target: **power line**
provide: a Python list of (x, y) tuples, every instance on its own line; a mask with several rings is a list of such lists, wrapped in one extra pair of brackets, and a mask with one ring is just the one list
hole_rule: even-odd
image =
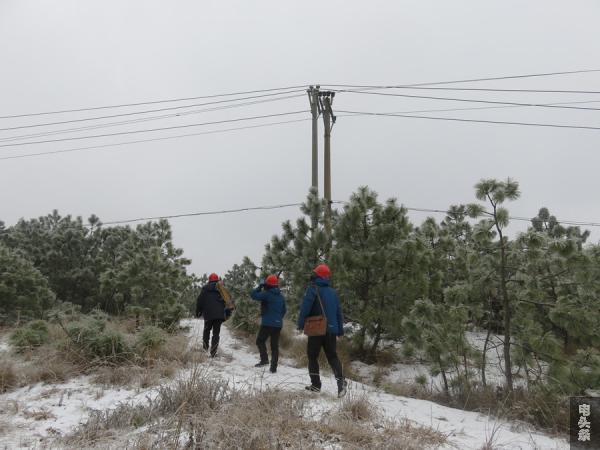
[(203, 103), (187, 105), (169, 107), (139, 111), (92, 117), (68, 120), (20, 126), (3, 128), (0, 128), (0, 131), (10, 131), (18, 129), (31, 128), (37, 127), (58, 125), (72, 123), (121, 117), (131, 116), (155, 112), (170, 111), (195, 107), (234, 102), (259, 98), (268, 97), (293, 93), (303, 92), (303, 90), (292, 90), (283, 92), (231, 99), (207, 102)]
[[(398, 89), (421, 90), (431, 90), (454, 91), (472, 91), (495, 92), (507, 92), (540, 93), (553, 93), (576, 94), (600, 94), (600, 91), (572, 90), (546, 89), (525, 89), (491, 88), (454, 87), (437, 87), (415, 86), (411, 87), (405, 86), (399, 86)], [(373, 88), (377, 88), (377, 86), (373, 86)]]
[(264, 103), (284, 100), (301, 97), (305, 97), (303, 94), (289, 96), (265, 99), (231, 105), (227, 105), (197, 110), (187, 111), (170, 114), (128, 120), (81, 127), (71, 128), (24, 135), (15, 136), (4, 138), (0, 138), (0, 142), (5, 142), (21, 140), (31, 138), (83, 131), (137, 123), (183, 116), (208, 112), (254, 105)]
[(195, 133), (163, 137), (115, 143), (106, 144), (84, 147), (52, 151), (34, 153), (4, 157), (0, 157), (0, 160), (19, 159), (47, 155), (82, 151), (127, 145), (141, 143), (160, 141), (209, 134), (215, 134), (241, 130), (266, 127), (312, 120), (307, 118), (308, 119), (300, 119), (262, 124), (239, 127)]
[(268, 92), (278, 91), (301, 88), (305, 88), (307, 85), (297, 85), (278, 88), (274, 88), (239, 92), (220, 94), (215, 94), (191, 97), (157, 100), (141, 102), (91, 107), (87, 107), (74, 109), (61, 110), (19, 114), (3, 116), (0, 116), (0, 119), (7, 119), (36, 116), (87, 111), (126, 107), (166, 103), (184, 101), (231, 96)]
[[(7, 157), (0, 157), (0, 160), (19, 159), (40, 156), (82, 151), (134, 144), (167, 140), (210, 134), (222, 133), (241, 130), (274, 126), (279, 125), (307, 121), (312, 119), (298, 119), (296, 120), (283, 121), (249, 126), (239, 127), (195, 133), (131, 141), (75, 148), (62, 150), (42, 152), (11, 156)], [(397, 112), (393, 112), (389, 114), (404, 114), (434, 112), (443, 112), (490, 109), (507, 108), (516, 108), (520, 106), (490, 106), (488, 107), (477, 107), (459, 108), (439, 109), (417, 110)], [(351, 117), (361, 115), (359, 114), (352, 113), (348, 114), (340, 114), (336, 117)], [(599, 101), (587, 101), (585, 102), (568, 102), (571, 103), (594, 103)]]
[[(304, 93), (296, 95), (258, 100), (231, 105), (226, 105), (198, 110), (186, 111), (177, 113), (108, 123), (95, 125), (57, 130), (25, 135), (21, 135), (4, 138), (0, 138), (0, 142), (9, 142), (31, 138), (90, 130), (143, 122), (183, 116), (213, 111), (235, 108), (302, 97), (304, 97)], [(508, 105), (494, 107), (472, 108), (429, 109), (399, 112), (400, 113), (444, 112), (488, 109), (508, 107), (528, 107), (532, 106), (551, 107), (557, 107), (561, 105), (599, 103), (600, 99), (596, 100), (534, 104), (525, 104), (509, 102), (482, 102), (495, 104)], [(353, 93), (370, 94), (377, 94), (375, 93), (348, 91)], [(600, 110), (600, 108), (575, 108), (578, 109), (595, 109)], [(337, 91), (340, 92), (349, 92), (347, 91)]]
[[(600, 223), (596, 222), (588, 222), (568, 220), (556, 220), (560, 224), (572, 225), (581, 226), (600, 227)], [(450, 214), (451, 211), (435, 209), (419, 208), (403, 207), (410, 211), (422, 212), (439, 213)], [(510, 220), (531, 222), (533, 220), (530, 218), (515, 216), (510, 216), (509, 218)]]
[(23, 142), (7, 144), (1, 144), (0, 147), (11, 147), (27, 145), (50, 143), (68, 141), (88, 139), (126, 135), (143, 133), (185, 128), (202, 126), (219, 124), (274, 117), (306, 113), (306, 110), (300, 110), (291, 112), (279, 113), (257, 116), (247, 117), (200, 123), (165, 127), (150, 129), (120, 132), (96, 135), (74, 137), (57, 139), (27, 142)]
[[(600, 227), (600, 222), (589, 222), (570, 220), (561, 220), (557, 219), (558, 224), (562, 224), (569, 225), (579, 226)], [(454, 212), (447, 210), (426, 208), (408, 207), (402, 205), (402, 209), (403, 208), (409, 211), (432, 213), (450, 214)], [(531, 222), (533, 220), (530, 218), (515, 216), (510, 216), (509, 218), (510, 220)], [(340, 201), (336, 201), (332, 203), (341, 204), (348, 204), (348, 202)]]
[[(17, 114), (0, 116), (0, 119), (8, 119), (77, 112), (81, 112), (116, 108), (147, 105), (204, 99), (269, 92), (306, 88), (307, 84), (298, 85), (274, 88), (218, 94), (156, 100), (132, 103), (128, 103), (60, 110)], [(432, 86), (436, 85), (487, 81), (526, 78), (599, 72), (600, 69), (586, 69), (583, 70), (555, 72), (513, 75), (494, 77), (468, 79), (444, 81), (420, 83), (376, 86), (372, 85), (330, 84), (321, 84), (322, 86), (343, 87), (350, 87), (374, 89), (386, 89), (425, 86)], [(597, 93), (592, 91), (588, 91), (585, 93)]]
[[(596, 222), (589, 222), (566, 220), (559, 220), (557, 219), (558, 224), (563, 224), (577, 226), (581, 226), (600, 227), (600, 223)], [(512, 220), (524, 221), (528, 221), (531, 222), (532, 219), (530, 219), (523, 217), (522, 217), (513, 216), (509, 218)]]
[(103, 225), (115, 225), (143, 221), (147, 221), (197, 216), (216, 215), (227, 214), (260, 210), (270, 210), (301, 206), (303, 203), (291, 203), (289, 204), (284, 204), (269, 206), (248, 207), (235, 209), (210, 211), (197, 212), (151, 217), (144, 217), (106, 222), (102, 222)]
[[(457, 112), (461, 111), (484, 110), (492, 109), (515, 108), (519, 108), (523, 106), (507, 105), (500, 106), (469, 107), (461, 108), (454, 108), (432, 109), (416, 110), (404, 111), (390, 112), (390, 114), (410, 114), (417, 113), (440, 112)], [(571, 104), (588, 103), (600, 103), (600, 98), (599, 100), (583, 101), (571, 102), (549, 103), (547, 105)], [(356, 115), (356, 114), (340, 114), (336, 117), (348, 117)]]
[[(197, 212), (185, 213), (147, 217), (141, 217), (130, 219), (117, 220), (105, 222), (100, 222), (104, 225), (115, 225), (135, 222), (188, 217), (229, 214), (234, 213), (261, 210), (268, 210), (281, 209), (291, 207), (298, 207), (303, 205), (303, 203), (288, 203), (276, 205), (248, 207), (233, 209), (218, 210)], [(420, 208), (401, 206), (405, 209), (409, 211), (450, 214), (452, 211), (438, 209)], [(558, 224), (579, 225), (595, 227), (600, 227), (600, 223), (594, 222), (587, 222), (560, 220), (557, 219)], [(511, 220), (515, 220), (531, 222), (532, 219), (520, 217), (510, 217)], [(348, 202), (342, 201), (331, 201), (335, 204), (348, 204)]]
[(470, 119), (446, 117), (424, 116), (420, 116), (404, 114), (373, 112), (338, 110), (338, 112), (350, 114), (349, 117), (356, 116), (385, 116), (390, 117), (413, 118), (431, 120), (436, 120), (462, 122), (495, 124), (541, 127), (575, 129), (600, 130), (600, 127), (556, 124), (538, 123), (524, 122), (502, 121), (497, 121), (478, 119)]
[(448, 84), (488, 81), (526, 78), (541, 77), (574, 74), (600, 72), (600, 69), (585, 69), (583, 70), (555, 72), (501, 76), (495, 77), (478, 78), (446, 81), (419, 83), (408, 84), (388, 85), (372, 86), (374, 85), (359, 85), (337, 84), (321, 84), (321, 86), (342, 87), (352, 87), (374, 89), (388, 89), (421, 86), (430, 86)]
[(453, 98), (404, 94), (390, 93), (344, 90), (337, 90), (334, 92), (368, 95), (386, 96), (425, 99), (450, 101), (476, 103), (507, 105), (529, 107), (537, 107), (554, 108), (580, 110), (588, 110), (599, 111), (600, 108), (587, 107), (567, 106), (556, 104), (523, 103), (517, 102), (496, 101), (475, 99)]

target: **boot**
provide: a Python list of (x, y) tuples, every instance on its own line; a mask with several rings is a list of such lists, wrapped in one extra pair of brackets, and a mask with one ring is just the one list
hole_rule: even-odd
[(340, 379), (342, 380), (338, 380), (337, 385), (338, 383), (338, 398), (341, 398), (346, 395), (347, 391), (347, 386), (348, 384), (346, 380), (344, 379)]
[(269, 364), (269, 362), (267, 361), (261, 361), (255, 365), (256, 368), (257, 366), (257, 368), (265, 366)]
[(277, 365), (275, 364), (271, 364), (270, 368), (270, 372), (272, 373), (276, 373), (277, 371)]
[(320, 392), (321, 388), (320, 386), (315, 386), (311, 384), (312, 385), (305, 386), (305, 389), (311, 392)]

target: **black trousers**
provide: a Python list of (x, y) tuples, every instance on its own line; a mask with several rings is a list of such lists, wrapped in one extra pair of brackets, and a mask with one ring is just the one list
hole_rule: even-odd
[(212, 340), (210, 343), (210, 352), (211, 356), (215, 356), (217, 351), (220, 337), (220, 330), (221, 326), (224, 321), (223, 319), (215, 319), (213, 320), (205, 320), (204, 324), (203, 337), (203, 348), (208, 351), (209, 347), (209, 341), (211, 332), (212, 330)]
[(278, 363), (279, 349), (279, 340), (281, 328), (268, 326), (261, 326), (257, 335), (256, 342), (260, 355), (260, 361), (267, 364), (269, 360), (266, 345), (266, 340), (270, 337), (271, 357), (271, 367), (276, 368)]
[(321, 384), (318, 360), (321, 348), (324, 350), (326, 357), (335, 377), (339, 385), (343, 380), (342, 366), (337, 355), (336, 344), (337, 336), (333, 335), (327, 335), (323, 336), (308, 336), (307, 350), (309, 375), (313, 386), (320, 388)]

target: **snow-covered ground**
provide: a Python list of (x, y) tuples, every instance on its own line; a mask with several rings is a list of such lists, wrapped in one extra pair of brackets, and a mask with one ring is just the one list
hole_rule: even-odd
[[(381, 383), (388, 383), (413, 384), (418, 376), (424, 378), (426, 388), (441, 391), (443, 387), (442, 375), (430, 375), (431, 365), (420, 363), (416, 360), (393, 364), (388, 367), (382, 368), (375, 365), (369, 365), (359, 361), (352, 361), (352, 370), (361, 377), (364, 381), (369, 382), (379, 375)], [(505, 381), (503, 370), (503, 352), (501, 336), (491, 335), (487, 346), (486, 357), (486, 381), (488, 385), (495, 385), (502, 386)], [(476, 350), (483, 351), (487, 333), (482, 331), (471, 331), (465, 333), (466, 339)], [(402, 344), (391, 342), (384, 343), (395, 349), (398, 353), (402, 355)], [(514, 380), (515, 386), (526, 385), (525, 379), (515, 375)], [(480, 380), (480, 373), (477, 367), (473, 366), (469, 369), (473, 372), (475, 380)], [(447, 374), (451, 378), (456, 375), (451, 372)]]
[(8, 341), (6, 337), (0, 337), (0, 353), (8, 351), (10, 347)]
[(104, 390), (101, 386), (91, 383), (88, 377), (79, 377), (65, 383), (57, 384), (38, 384), (22, 388), (0, 396), (0, 427), (4, 427), (4, 435), (0, 437), (0, 449), (39, 448), (48, 437), (64, 435), (69, 432), (86, 419), (91, 410), (102, 410), (113, 408), (120, 402), (133, 400), (144, 393), (125, 389), (114, 389)]
[[(105, 389), (91, 383), (88, 377), (80, 377), (63, 384), (44, 385), (40, 384), (20, 389), (0, 396), (0, 449), (27, 448), (41, 448), (52, 441), (53, 437), (67, 433), (86, 420), (91, 410), (104, 410), (116, 407), (120, 402), (143, 402), (155, 395), (156, 390)], [(567, 449), (569, 444), (563, 439), (553, 438), (531, 430), (527, 427), (501, 421), (476, 413), (445, 407), (431, 402), (387, 394), (371, 386), (356, 382), (350, 382), (349, 393), (365, 393), (387, 418), (397, 420), (409, 419), (417, 424), (438, 430), (450, 437), (446, 448), (463, 449), (479, 449), (496, 428), (496, 443), (497, 448), (516, 449)], [(221, 335), (220, 357), (207, 361), (213, 375), (228, 379), (238, 387), (259, 389), (274, 388), (304, 392), (304, 387), (309, 381), (306, 369), (292, 367), (291, 361), (282, 358), (277, 374), (253, 367), (258, 360), (256, 351), (234, 337), (225, 326)], [(332, 375), (323, 375), (323, 392), (313, 395), (311, 409), (315, 418), (325, 411), (336, 408), (339, 404), (336, 394), (336, 384)], [(202, 330), (202, 322), (198, 320), (188, 320), (183, 324), (190, 327), (191, 345), (200, 345)]]

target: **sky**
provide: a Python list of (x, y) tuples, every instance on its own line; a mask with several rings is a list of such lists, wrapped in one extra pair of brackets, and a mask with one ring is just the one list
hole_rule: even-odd
[[(160, 1), (0, 0), (0, 116), (145, 102), (295, 86), (298, 91), (281, 100), (122, 125), (11, 141), (6, 138), (168, 114), (174, 111), (8, 130), (18, 127), (208, 102), (212, 99), (0, 119), (0, 157), (56, 151), (298, 119), (310, 118), (305, 86), (312, 84), (398, 85), (600, 68), (600, 4), (596, 1), (370, 1)], [(21, 218), (39, 217), (53, 211), (86, 218), (96, 213), (103, 221), (302, 202), (311, 183), (311, 122), (307, 120), (280, 125), (16, 159), (0, 159), (0, 218), (9, 226)], [(384, 200), (392, 196), (408, 207), (441, 209), (475, 200), (473, 185), (482, 178), (515, 178), (520, 184), (522, 198), (507, 205), (512, 215), (532, 218), (543, 205), (560, 219), (600, 222), (597, 198), (600, 130), (550, 128), (374, 116), (348, 117), (339, 112), (332, 134), (332, 192), (335, 200), (346, 200), (358, 186), (369, 185)], [(297, 207), (273, 210), (171, 219), (175, 242), (192, 261), (191, 272), (225, 272), (246, 255), (259, 262), (270, 236), (280, 231), (282, 221), (300, 216)], [(421, 113), (417, 115), (482, 120), (600, 126), (600, 110), (519, 107)], [(339, 92), (332, 103), (335, 111), (395, 112), (492, 106), (485, 104)], [(520, 103), (591, 102), (573, 105), (600, 109), (600, 94), (401, 90), (394, 93)], [(439, 86), (514, 89), (600, 91), (600, 72), (467, 83)], [(6, 144), (181, 126), (298, 111), (286, 116), (97, 138), (2, 147)], [(320, 178), (322, 174), (323, 129), (320, 123)], [(427, 215), (413, 212), (409, 216), (418, 225)], [(528, 223), (512, 223), (511, 232), (523, 231)]]

